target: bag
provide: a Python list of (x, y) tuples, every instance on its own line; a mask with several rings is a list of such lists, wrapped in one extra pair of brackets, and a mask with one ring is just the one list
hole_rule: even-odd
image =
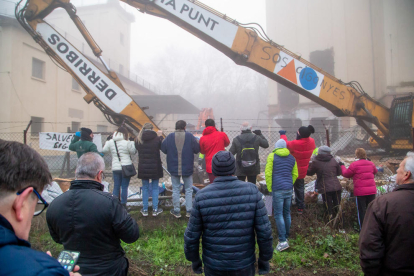
[(128, 178), (133, 176), (137, 174), (136, 170), (132, 162), (130, 165), (122, 165), (118, 149), (116, 142), (117, 141), (114, 141), (116, 150), (117, 151), (117, 155), (122, 168), (122, 175), (124, 178)]
[(241, 152), (240, 165), (243, 172), (247, 173), (251, 172), (254, 173), (255, 167), (258, 157), (257, 151), (256, 151), (254, 147), (254, 143), (257, 135), (253, 135), (255, 136), (249, 141), (247, 141), (243, 142), (241, 138), (237, 136), (237, 138), (241, 144), (241, 148), (242, 148)]

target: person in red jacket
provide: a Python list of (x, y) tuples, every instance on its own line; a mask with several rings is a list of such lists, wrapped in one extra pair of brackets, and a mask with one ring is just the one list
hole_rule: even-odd
[(280, 138), (286, 141), (287, 147), (291, 154), (295, 157), (297, 164), (299, 174), (297, 179), (294, 184), (295, 200), (297, 204), (298, 214), (302, 214), (305, 206), (304, 201), (304, 179), (307, 173), (308, 168), (310, 159), (315, 148), (316, 148), (314, 139), (309, 136), (316, 131), (312, 125), (307, 126), (309, 127), (303, 126), (298, 129), (297, 136), (296, 140), (288, 141), (285, 130), (279, 130)]
[(210, 183), (213, 183), (215, 177), (212, 172), (212, 166), (211, 164), (213, 156), (219, 151), (224, 151), (226, 147), (231, 143), (228, 137), (225, 132), (220, 132), (216, 129), (214, 119), (208, 119), (204, 122), (206, 127), (203, 131), (203, 135), (200, 139), (200, 152), (205, 155), (206, 169), (209, 177)]
[(362, 229), (363, 222), (368, 204), (374, 200), (377, 192), (376, 185), (374, 177), (377, 172), (377, 169), (374, 163), (368, 160), (365, 150), (362, 148), (357, 148), (355, 152), (356, 161), (351, 164), (347, 170), (343, 163), (340, 163), (342, 171), (342, 175), (347, 178), (353, 178), (354, 190), (354, 194), (356, 197), (356, 199), (360, 229)]

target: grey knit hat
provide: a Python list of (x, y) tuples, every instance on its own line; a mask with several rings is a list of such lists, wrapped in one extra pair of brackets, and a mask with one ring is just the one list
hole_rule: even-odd
[(212, 173), (216, 176), (226, 176), (233, 175), (235, 171), (236, 167), (236, 162), (234, 157), (233, 154), (227, 151), (219, 151), (213, 156), (212, 163)]
[(321, 154), (331, 154), (331, 148), (327, 146), (323, 146), (319, 147), (318, 151), (318, 155)]

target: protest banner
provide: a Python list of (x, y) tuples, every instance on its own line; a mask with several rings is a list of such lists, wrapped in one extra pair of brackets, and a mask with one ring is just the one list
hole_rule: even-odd
[[(75, 135), (75, 133), (67, 133), (47, 132), (40, 132), (39, 135), (39, 146), (41, 149), (50, 150), (62, 151), (69, 152), (69, 146), (71, 142)], [(102, 145), (101, 134), (94, 134), (93, 142), (97, 147), (97, 149), (100, 153), (102, 150)]]

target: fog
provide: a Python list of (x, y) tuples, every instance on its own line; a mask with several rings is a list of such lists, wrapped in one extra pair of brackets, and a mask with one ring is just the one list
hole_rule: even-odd
[[(255, 120), (257, 125), (257, 119), (260, 111), (266, 111), (267, 105), (267, 78), (250, 69), (237, 65), (229, 58), (214, 48), (198, 38), (168, 21), (151, 15), (134, 12), (136, 22), (132, 25), (131, 60), (131, 70), (157, 86), (163, 94), (178, 94), (199, 108), (213, 108), (216, 118), (222, 117), (226, 123), (226, 127), (238, 126), (243, 119)], [(253, 1), (246, 0), (240, 1), (232, 0), (228, 1), (209, 0), (201, 2), (242, 23), (256, 22), (265, 28), (265, 0)]]

